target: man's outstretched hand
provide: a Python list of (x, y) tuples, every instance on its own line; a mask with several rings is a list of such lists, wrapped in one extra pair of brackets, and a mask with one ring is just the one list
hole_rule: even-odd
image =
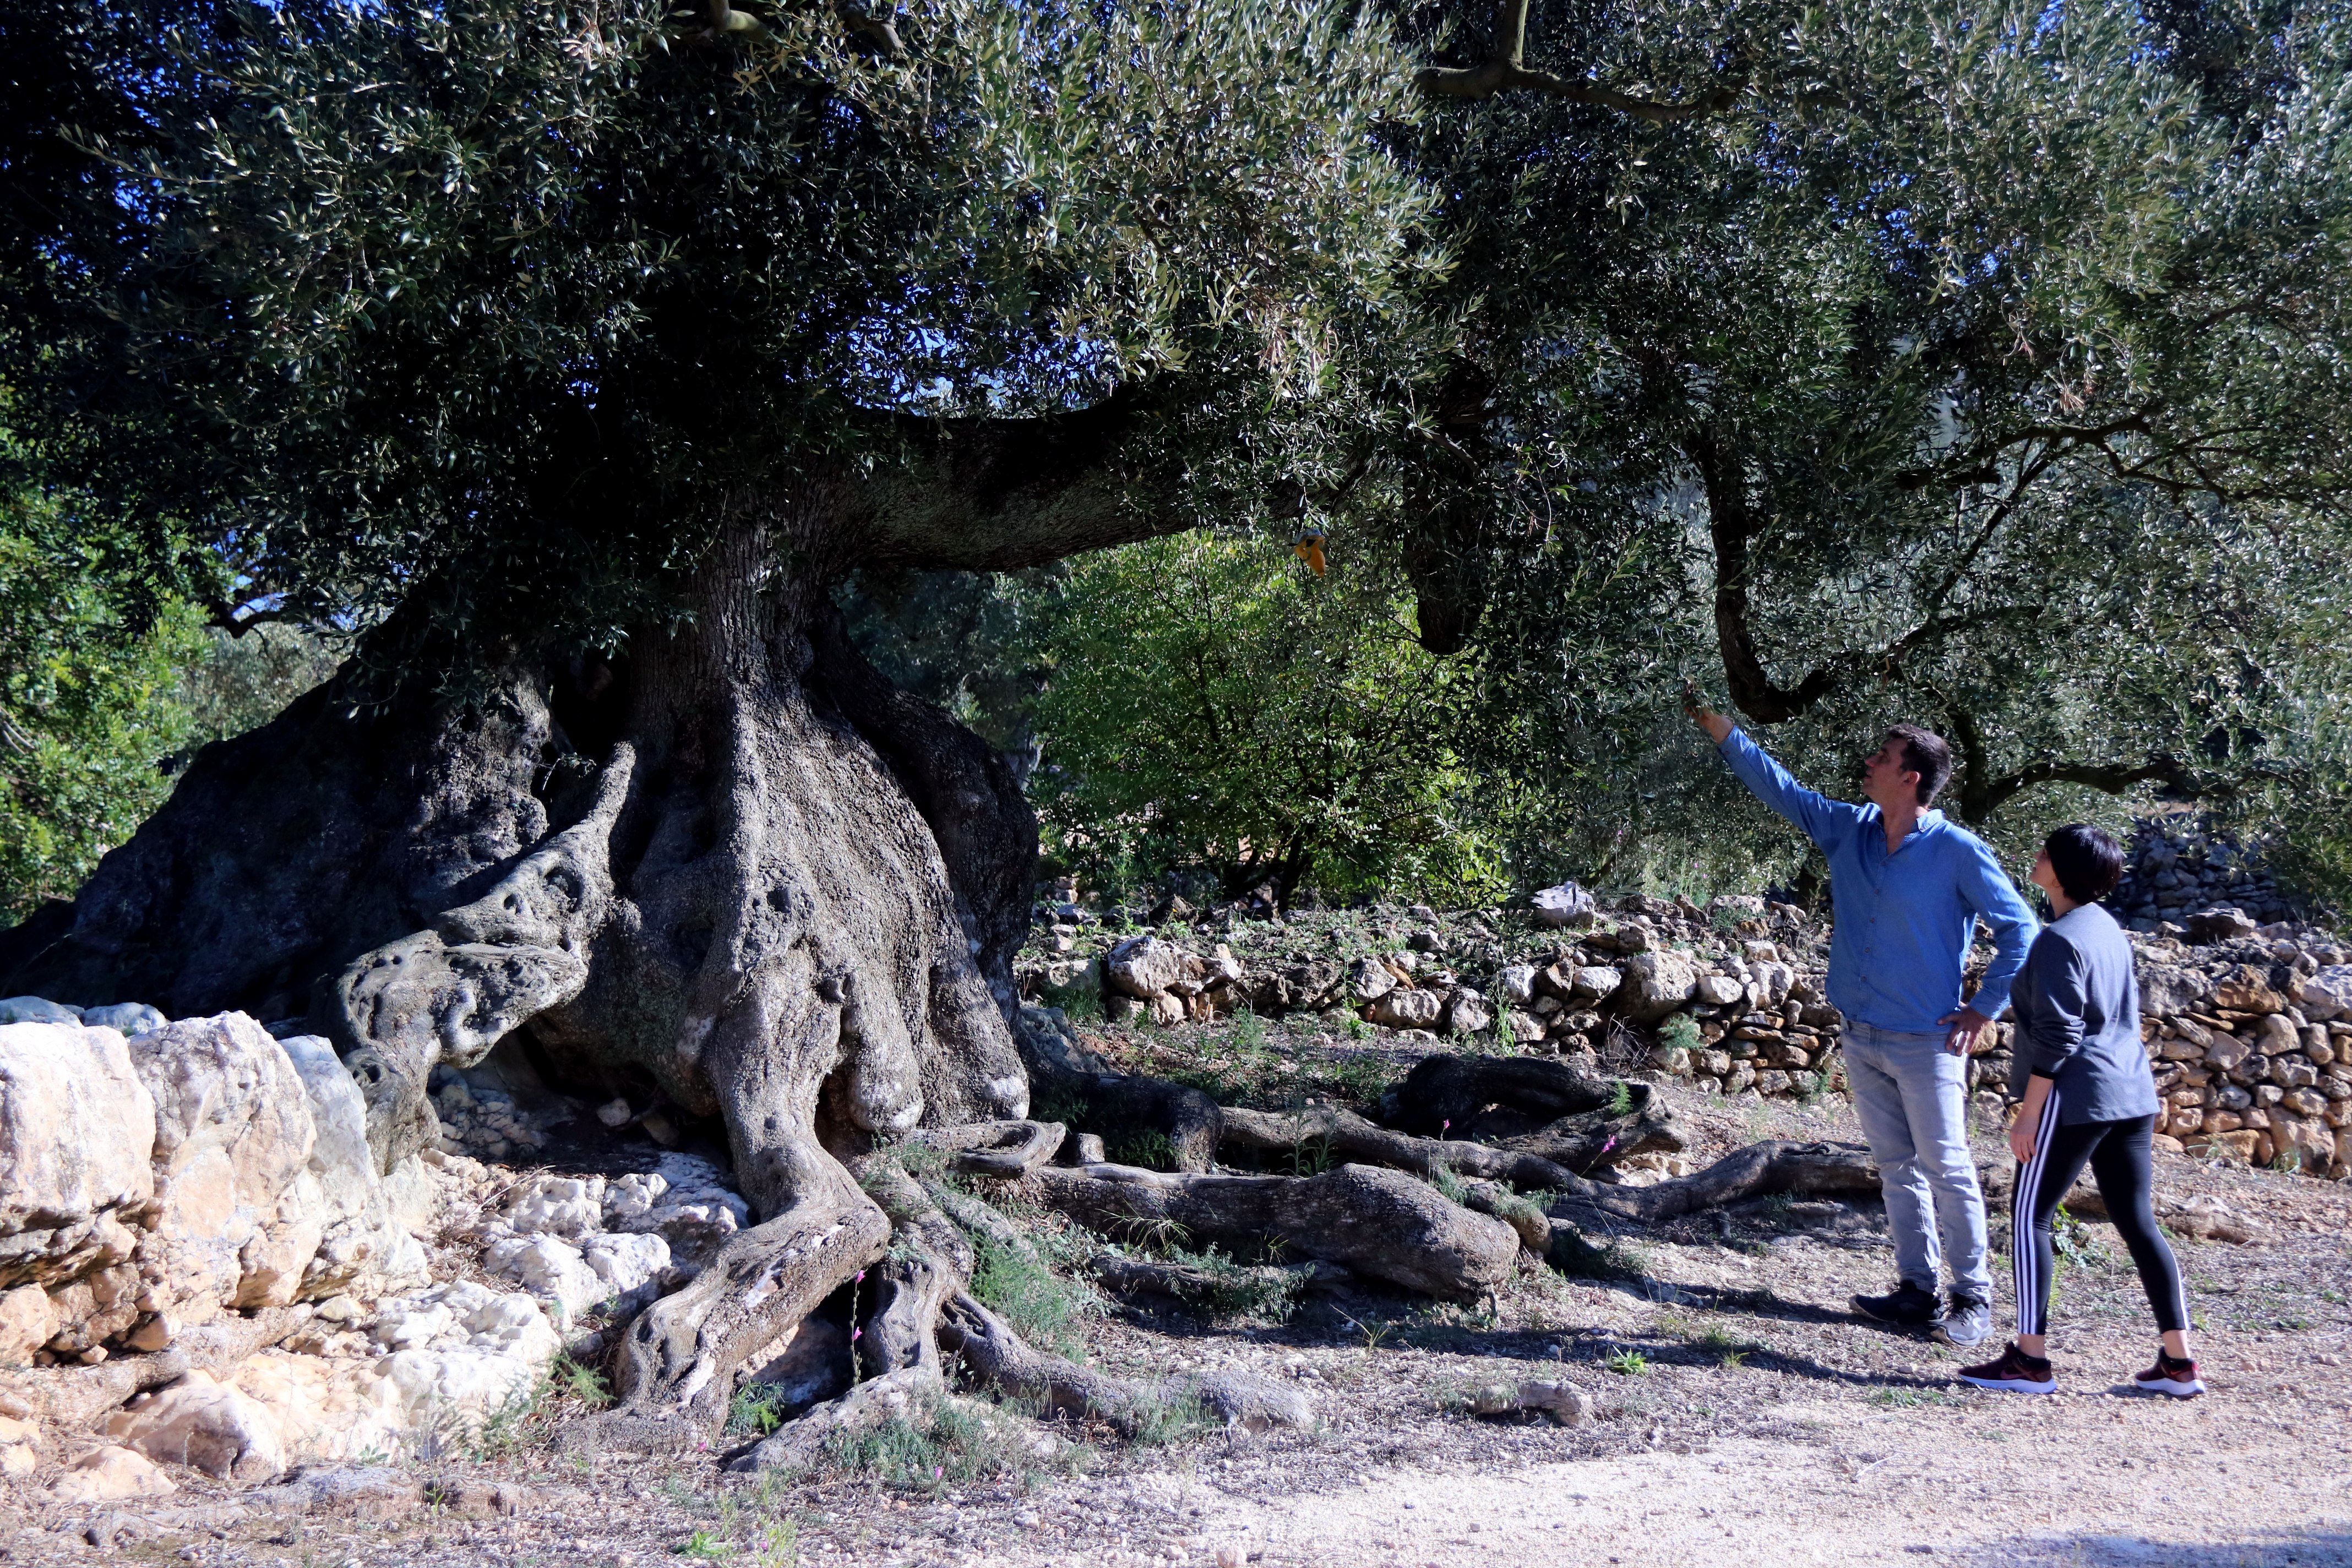
[(1727, 718), (1706, 708), (1702, 701), (1696, 683), (1686, 679), (1684, 684), (1684, 703), (1686, 713), (1708, 737), (1712, 742), (1720, 745), (1731, 731), (1733, 725)]
[(1965, 1007), (1958, 1012), (1942, 1018), (1938, 1022), (1948, 1029), (1944, 1047), (1948, 1053), (1958, 1056), (1968, 1055), (1978, 1037), (1993, 1022), (1972, 1007)]

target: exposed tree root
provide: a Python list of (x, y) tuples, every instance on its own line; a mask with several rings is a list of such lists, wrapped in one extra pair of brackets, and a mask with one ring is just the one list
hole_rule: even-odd
[(1139, 1238), (1156, 1237), (1247, 1249), (1278, 1242), (1291, 1256), (1335, 1262), (1358, 1274), (1429, 1294), (1465, 1300), (1486, 1293), (1507, 1277), (1519, 1250), (1519, 1237), (1508, 1225), (1455, 1205), (1422, 1180), (1380, 1167), (1352, 1163), (1307, 1178), (1160, 1173), (1110, 1163), (1080, 1168), (1042, 1167), (1024, 1185), (1043, 1202), (1108, 1236)]
[(1589, 1172), (1637, 1152), (1646, 1142), (1641, 1117), (1620, 1118), (1622, 1131), (1602, 1131), (1581, 1140), (1583, 1157), (1576, 1166), (1524, 1149), (1452, 1139), (1422, 1138), (1380, 1126), (1342, 1107), (1313, 1106), (1296, 1112), (1270, 1112), (1228, 1108), (1223, 1111), (1223, 1146), (1266, 1152), (1351, 1157), (1432, 1177), (1442, 1169), (1460, 1175), (1506, 1182), (1523, 1190), (1565, 1190)]
[(821, 1405), (775, 1430), (748, 1452), (733, 1459), (727, 1468), (736, 1471), (779, 1469), (793, 1473), (813, 1468), (836, 1440), (853, 1438), (881, 1426), (894, 1418), (914, 1420), (945, 1392), (940, 1362), (935, 1352), (921, 1363), (890, 1372), (855, 1385), (847, 1394)]
[(966, 1294), (950, 1299), (940, 1319), (940, 1343), (975, 1373), (1006, 1395), (1056, 1413), (1104, 1421), (1128, 1436), (1165, 1420), (1187, 1400), (1197, 1399), (1202, 1411), (1228, 1426), (1240, 1425), (1253, 1430), (1307, 1424), (1313, 1413), (1304, 1393), (1247, 1373), (1224, 1373), (1146, 1384), (1081, 1365), (1030, 1347), (993, 1313)]
[(1802, 1194), (1875, 1194), (1881, 1190), (1877, 1167), (1864, 1148), (1855, 1144), (1770, 1140), (1749, 1145), (1688, 1176), (1642, 1187), (1608, 1185), (1580, 1179), (1563, 1188), (1549, 1213), (1555, 1219), (1585, 1225), (1620, 1219), (1651, 1226), (1700, 1210), (1780, 1192)]
[(707, 1439), (722, 1425), (733, 1394), (735, 1374), (759, 1351), (783, 1336), (832, 1291), (884, 1257), (890, 1237), (890, 1221), (842, 1172), (837, 1184), (817, 1184), (774, 1217), (730, 1239), (709, 1267), (685, 1289), (647, 1307), (623, 1339), (614, 1358), (614, 1382), (625, 1417), (680, 1422)]
[(1016, 1181), (1055, 1156), (1066, 1136), (1066, 1129), (1059, 1122), (1003, 1120), (968, 1123), (948, 1128), (919, 1130), (907, 1137), (907, 1142), (954, 1156), (954, 1168), (961, 1173)]

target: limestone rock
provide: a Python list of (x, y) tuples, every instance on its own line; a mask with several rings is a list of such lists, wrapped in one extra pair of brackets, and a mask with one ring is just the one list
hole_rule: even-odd
[(1497, 991), (1503, 1001), (1509, 1005), (1525, 1006), (1534, 1000), (1537, 972), (1534, 966), (1526, 964), (1506, 966), (1497, 974), (1496, 984)]
[(140, 1395), (107, 1420), (103, 1435), (156, 1461), (191, 1466), (218, 1479), (255, 1483), (275, 1479), (288, 1465), (279, 1425), (267, 1409), (236, 1387), (224, 1384), (204, 1371), (192, 1371), (166, 1388)]
[(55, 1502), (75, 1504), (161, 1496), (177, 1490), (175, 1485), (146, 1458), (126, 1447), (102, 1447), (73, 1462), (47, 1489), (47, 1495)]
[(603, 1177), (578, 1179), (541, 1174), (519, 1184), (507, 1204), (506, 1221), (516, 1232), (527, 1235), (544, 1234), (576, 1240), (602, 1229), (607, 1185)]
[(558, 1323), (568, 1327), (592, 1310), (610, 1303), (616, 1313), (633, 1310), (651, 1297), (645, 1289), (671, 1264), (668, 1246), (659, 1234), (625, 1235), (597, 1233), (577, 1245), (553, 1234), (520, 1235), (493, 1242), (484, 1254), (486, 1268), (521, 1284), (530, 1293), (552, 1305)]
[(1746, 987), (1742, 983), (1729, 975), (1717, 973), (1710, 973), (1699, 977), (1695, 994), (1696, 1000), (1707, 1005), (1719, 1007), (1728, 1005), (1745, 995)]
[(1106, 974), (1112, 987), (1119, 993), (1149, 1002), (1165, 994), (1186, 973), (1185, 955), (1181, 949), (1147, 935), (1127, 938), (1111, 948), (1106, 961)]
[(1636, 954), (1625, 963), (1622, 1010), (1633, 1021), (1643, 1024), (1656, 1024), (1690, 999), (1697, 986), (1698, 973), (1689, 956), (1668, 949)]
[(132, 1066), (155, 1100), (156, 1131), (152, 1153), (158, 1215), (139, 1249), (142, 1271), (164, 1281), (174, 1314), (185, 1322), (204, 1322), (225, 1307), (276, 1306), (292, 1301), (322, 1237), (328, 1204), (309, 1166), (318, 1140), (302, 1077), (279, 1044), (248, 1016), (236, 1013), (177, 1021), (131, 1044)]
[(37, 1430), (29, 1421), (0, 1415), (0, 1477), (15, 1479), (30, 1475), (38, 1466), (40, 1443)]
[(1588, 965), (1576, 968), (1573, 973), (1573, 990), (1576, 1000), (1604, 1001), (1614, 995), (1623, 983), (1623, 973), (1619, 968), (1606, 965)]
[(169, 1021), (160, 1010), (147, 1004), (124, 1003), (82, 1009), (80, 1020), (85, 1026), (113, 1028), (127, 1037), (146, 1033), (163, 1026)]
[(1470, 1034), (1482, 1033), (1493, 1025), (1494, 1016), (1484, 997), (1475, 989), (1461, 986), (1450, 994), (1444, 1016), (1444, 1027), (1458, 1033)]
[(1443, 997), (1434, 991), (1397, 986), (1384, 994), (1373, 1005), (1370, 1015), (1371, 1022), (1389, 1027), (1402, 1029), (1432, 1029), (1436, 1026), (1443, 1010)]
[(396, 1213), (388, 1178), (379, 1178), (365, 1138), (365, 1104), (357, 1084), (326, 1039), (313, 1036), (295, 1036), (277, 1042), (301, 1080), (316, 1136), (307, 1171), (317, 1182), (323, 1207), (320, 1242), (300, 1281), (299, 1297), (316, 1300), (356, 1289), (368, 1297), (426, 1282), (425, 1251)]
[(1377, 958), (1365, 957), (1356, 960), (1350, 966), (1347, 977), (1348, 994), (1352, 1000), (1360, 1004), (1374, 1004), (1398, 984), (1397, 977), (1389, 966)]
[(2181, 1015), (2204, 1003), (2211, 995), (2211, 980), (2198, 970), (2145, 960), (2137, 965), (2142, 1013), (2147, 1016), (2170, 1017)]
[(674, 1260), (695, 1266), (707, 1259), (726, 1238), (751, 1224), (749, 1205), (724, 1180), (716, 1166), (693, 1155), (672, 1152), (663, 1156), (653, 1173), (632, 1173), (611, 1184), (606, 1191), (604, 1229), (634, 1234), (658, 1233), (667, 1241)]
[(81, 1024), (80, 1010), (35, 996), (19, 996), (0, 1001), (0, 1026), (28, 1023), (75, 1026)]
[(1538, 924), (1555, 929), (1591, 923), (1597, 907), (1591, 894), (1572, 880), (1537, 891), (1530, 899)]
[(24, 1285), (0, 1294), (0, 1366), (23, 1366), (30, 1362), (34, 1352), (45, 1344), (59, 1331), (58, 1314), (47, 1291), (39, 1285)]
[(155, 1138), (155, 1107), (119, 1033), (73, 1023), (19, 1023), (0, 1027), (0, 1288), (60, 1281), (127, 1258), (131, 1240), (130, 1226), (142, 1220), (156, 1190), (149, 1155)]
[(2282, 1012), (2287, 1001), (2271, 984), (2269, 975), (2263, 970), (2248, 964), (2239, 964), (2220, 979), (2213, 990), (2213, 1005), (2224, 1009), (2255, 1015), (2267, 1015)]
[(2320, 967), (2312, 974), (2303, 977), (2297, 989), (2297, 1002), (2306, 1017), (2318, 1023), (2352, 1015), (2352, 965), (2339, 964)]

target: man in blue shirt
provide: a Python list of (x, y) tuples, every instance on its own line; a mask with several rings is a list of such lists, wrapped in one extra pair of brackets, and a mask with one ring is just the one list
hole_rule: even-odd
[[(1803, 831), (1829, 859), (1834, 920), (1827, 997), (1843, 1016), (1843, 1044), (1851, 1094), (1881, 1177), (1900, 1280), (1893, 1293), (1852, 1299), (1862, 1314), (1970, 1345), (1990, 1333), (1990, 1289), (1984, 1207), (1966, 1128), (1966, 1055), (1979, 1034), (2003, 1011), (2039, 924), (1986, 844), (1929, 806), (1952, 769), (1949, 749), (1937, 735), (1912, 725), (1896, 725), (1864, 765), (1864, 805), (1835, 802), (1804, 787), (1729, 721), (1693, 702), (1689, 710), (1738, 776), (1766, 804)], [(1971, 1000), (1961, 996), (1967, 958), (1979, 917), (1992, 926), (1999, 952)], [(1937, 1300), (1939, 1253), (1951, 1276), (1949, 1311)]]

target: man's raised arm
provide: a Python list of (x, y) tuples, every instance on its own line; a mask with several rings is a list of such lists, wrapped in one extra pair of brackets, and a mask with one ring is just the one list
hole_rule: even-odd
[(1698, 701), (1695, 688), (1685, 687), (1685, 710), (1715, 744), (1734, 773), (1763, 803), (1803, 831), (1817, 846), (1830, 849), (1841, 828), (1858, 814), (1855, 807), (1833, 801), (1799, 784), (1790, 773), (1738, 730), (1726, 716), (1707, 709)]

